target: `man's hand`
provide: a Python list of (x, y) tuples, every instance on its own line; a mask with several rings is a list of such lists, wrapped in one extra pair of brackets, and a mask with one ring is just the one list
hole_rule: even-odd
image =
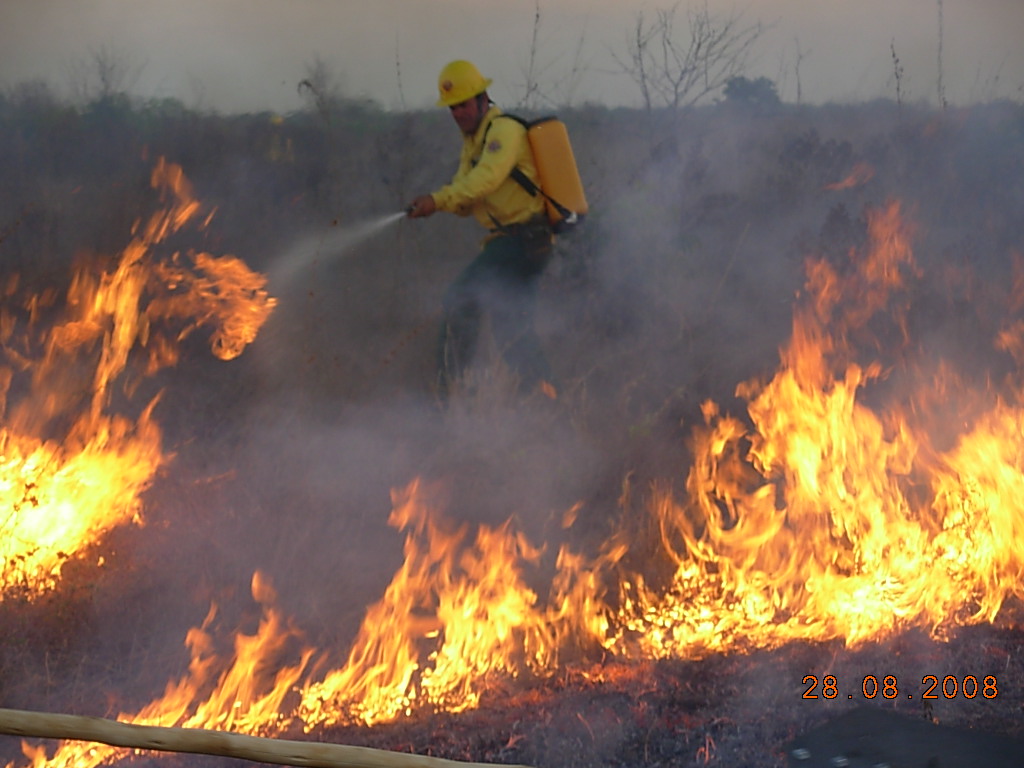
[(418, 218), (427, 217), (435, 213), (437, 210), (436, 204), (432, 196), (428, 195), (421, 195), (415, 198), (407, 208), (407, 215), (411, 218)]

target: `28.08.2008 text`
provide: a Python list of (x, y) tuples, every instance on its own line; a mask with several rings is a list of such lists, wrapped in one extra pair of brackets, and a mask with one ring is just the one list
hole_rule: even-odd
[[(959, 696), (972, 700), (979, 695), (987, 699), (995, 699), (999, 694), (997, 678), (993, 675), (985, 675), (980, 682), (975, 675), (966, 675), (961, 678), (951, 675), (944, 676), (941, 680), (937, 675), (927, 674), (921, 680), (921, 689), (915, 693), (904, 690), (902, 694), (908, 698), (935, 699), (943, 698), (953, 699)], [(883, 699), (894, 699), (902, 695), (896, 675), (884, 675), (879, 683), (877, 676), (868, 674), (861, 679), (860, 689), (856, 693), (867, 699), (873, 699), (880, 695)], [(807, 686), (801, 698), (806, 699), (835, 699), (841, 696), (840, 684), (836, 675), (827, 675), (820, 679), (815, 675), (805, 675), (802, 682)], [(855, 693), (848, 693), (847, 698), (854, 699)]]

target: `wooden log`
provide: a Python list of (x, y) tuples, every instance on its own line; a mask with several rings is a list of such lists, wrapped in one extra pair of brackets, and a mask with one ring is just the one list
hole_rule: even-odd
[[(225, 756), (273, 764), (319, 768), (494, 768), (494, 764), (465, 762), (414, 754), (339, 744), (276, 739), (214, 730), (136, 725), (97, 717), (35, 712), (0, 708), (0, 734), (28, 737), (88, 741), (128, 748)], [(506, 768), (527, 768), (521, 765)]]

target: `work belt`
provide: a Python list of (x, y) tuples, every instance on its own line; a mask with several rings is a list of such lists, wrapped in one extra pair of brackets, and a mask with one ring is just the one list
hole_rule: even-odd
[(551, 227), (546, 215), (540, 214), (523, 222), (508, 224), (501, 224), (492, 214), (491, 219), (494, 225), (489, 231), (493, 235), (517, 236), (529, 240), (544, 238), (550, 238), (552, 232)]
[(546, 216), (540, 214), (524, 222), (502, 225), (492, 218), (496, 226), (490, 230), (486, 240), (502, 237), (514, 237), (522, 244), (523, 250), (524, 265), (526, 269), (524, 276), (528, 274), (539, 274), (546, 266), (552, 256), (553, 235), (551, 227)]

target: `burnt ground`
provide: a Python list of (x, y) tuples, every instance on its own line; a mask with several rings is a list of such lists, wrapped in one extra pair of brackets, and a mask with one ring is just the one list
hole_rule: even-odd
[[(851, 709), (864, 704), (950, 726), (958, 726), (1024, 739), (1024, 663), (1021, 658), (1022, 627), (1003, 628), (979, 627), (962, 630), (951, 643), (937, 643), (918, 635), (907, 635), (879, 645), (851, 651), (837, 644), (794, 644), (771, 651), (710, 657), (699, 661), (665, 661), (631, 665), (615, 662), (573, 672), (524, 691), (493, 696), (478, 711), (371, 729), (334, 730), (321, 735), (325, 740), (436, 755), (455, 759), (546, 766), (759, 766), (773, 768), (786, 765), (785, 746), (796, 736)], [(924, 702), (923, 676), (994, 674), (1001, 688), (991, 699), (958, 697)], [(861, 685), (866, 675), (895, 675), (901, 693), (887, 702), (879, 692), (873, 700), (865, 699)], [(821, 680), (827, 674), (836, 675), (841, 693), (833, 701), (824, 698), (804, 699), (810, 685), (802, 681), (810, 674)]]
[[(713, 766), (779, 768), (787, 765), (786, 745), (798, 736), (859, 706), (867, 705), (930, 722), (1024, 740), (1024, 665), (1020, 651), (1024, 629), (1017, 627), (970, 627), (946, 644), (911, 634), (858, 650), (847, 650), (836, 644), (793, 644), (772, 651), (716, 656), (697, 661), (670, 660), (635, 664), (611, 662), (565, 671), (549, 679), (497, 684), (478, 709), (460, 714), (421, 715), (388, 725), (328, 729), (307, 735), (286, 732), (287, 738), (363, 746), (465, 761), (557, 768), (577, 766)], [(922, 677), (933, 674), (939, 676), (994, 675), (999, 690), (991, 698), (955, 696), (924, 703)], [(224, 758), (166, 753), (159, 756), (133, 758), (134, 765), (229, 765), (243, 762)], [(892, 700), (866, 700), (860, 687), (866, 675), (896, 675), (901, 694)], [(822, 677), (835, 674), (841, 693), (836, 699), (806, 699), (808, 674)], [(16, 760), (15, 739), (5, 738), (3, 756)]]

